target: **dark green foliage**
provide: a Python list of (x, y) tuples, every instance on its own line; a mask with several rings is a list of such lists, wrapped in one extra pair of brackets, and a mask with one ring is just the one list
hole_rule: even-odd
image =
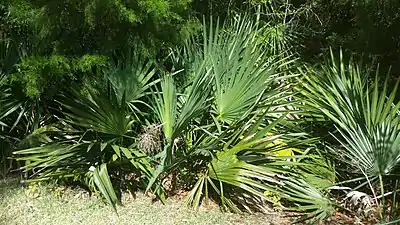
[[(337, 1), (325, 0), (319, 0), (315, 1), (306, 1), (305, 6), (309, 7), (310, 13), (303, 16), (299, 23), (304, 26), (302, 44), (304, 44), (303, 53), (305, 57), (316, 57), (322, 52), (328, 53), (331, 46), (338, 51), (340, 47), (348, 53), (354, 52), (367, 58), (371, 57), (379, 61), (384, 69), (392, 65), (397, 72), (400, 68), (394, 63), (399, 60), (400, 32), (398, 28), (400, 25), (400, 2), (396, 0), (385, 0), (375, 1), (365, 0), (361, 1), (357, 0), (341, 0)], [(292, 1), (296, 3), (302, 1)]]
[(17, 57), (12, 57), (8, 53), (7, 66), (1, 66), (9, 69), (14, 68), (13, 77), (7, 82), (13, 82), (19, 85), (29, 97), (52, 96), (56, 90), (65, 85), (72, 82), (84, 83), (99, 79), (101, 69), (108, 66), (107, 61), (117, 55), (133, 48), (135, 52), (153, 56), (163, 52), (174, 43), (189, 35), (191, 27), (196, 23), (189, 19), (188, 0), (173, 1), (161, 0), (124, 1), (118, 0), (102, 0), (80, 1), (75, 0), (55, 1), (36, 1), (26, 0), (8, 1), (0, 3), (1, 22), (0, 31), (0, 43), (9, 45), (19, 53)]
[[(13, 152), (19, 158), (17, 159), (27, 161), (26, 165), (20, 168), (31, 174), (37, 180), (44, 180), (55, 179), (84, 181), (89, 188), (94, 191), (98, 190), (113, 207), (119, 202), (116, 196), (110, 177), (121, 180), (124, 173), (138, 171), (137, 175), (149, 180), (153, 172), (147, 156), (132, 147), (134, 138), (132, 131), (134, 121), (126, 109), (125, 97), (120, 100), (111, 88), (107, 92), (102, 90), (97, 93), (91, 93), (87, 96), (79, 93), (74, 89), (59, 96), (59, 106), (62, 111), (62, 120), (46, 129), (39, 129), (34, 132), (42, 136), (39, 146)], [(159, 183), (155, 182), (155, 193), (161, 198)], [(107, 167), (114, 167), (113, 172), (107, 172)]]
[(44, 45), (43, 49), (64, 55), (95, 53), (111, 53), (116, 50), (122, 50), (130, 47), (137, 42), (141, 42), (149, 47), (159, 48), (162, 42), (172, 43), (180, 38), (177, 35), (186, 22), (187, 9), (188, 1), (150, 0), (133, 1), (121, 0), (97, 0), (83, 1), (73, 0), (53, 1), (20, 0), (16, 1), (6, 1), (5, 6), (10, 11), (6, 20), (13, 26), (23, 27), (31, 35)]
[[(358, 65), (351, 60), (347, 65), (341, 54), (338, 63), (332, 55), (332, 61), (330, 66), (324, 65), (315, 69), (301, 72), (304, 76), (302, 88), (299, 92), (304, 95), (303, 101), (308, 111), (317, 114), (322, 114), (335, 123), (336, 132), (335, 136), (342, 148), (330, 147), (332, 154), (347, 165), (349, 172), (355, 174), (353, 181), (364, 181), (356, 188), (369, 187), (373, 195), (377, 198), (374, 191), (380, 191), (381, 206), (378, 210), (381, 220), (385, 220), (388, 213), (385, 209), (386, 205), (384, 194), (388, 190), (396, 192), (398, 189), (394, 182), (399, 179), (400, 155), (400, 143), (399, 116), (400, 102), (395, 99), (399, 82), (393, 83), (393, 90), (389, 91), (388, 79), (384, 81), (383, 88), (379, 87), (379, 79), (378, 72), (375, 76), (375, 80), (370, 87), (366, 76), (361, 76), (362, 71)], [(381, 190), (374, 190), (373, 186), (379, 186)], [(393, 194), (393, 203), (397, 194)]]
[[(382, 221), (400, 215), (396, 201), (400, 155), (398, 83), (391, 82), (391, 74), (383, 81), (378, 73), (373, 77), (371, 59), (380, 60), (385, 68), (399, 57), (398, 15), (399, 3), (391, 1), (320, 0), (316, 1), (254, 0), (245, 1), (227, 0), (90, 0), (86, 1), (74, 0), (47, 1), (43, 0), (5, 0), (0, 3), (0, 160), (2, 177), (12, 169), (20, 168), (31, 181), (54, 180), (65, 182), (78, 182), (99, 193), (116, 209), (122, 191), (136, 189), (153, 192), (160, 200), (180, 189), (187, 191), (186, 202), (197, 208), (202, 202), (210, 199), (220, 204), (222, 210), (255, 212), (272, 205), (302, 213), (301, 219), (316, 222), (330, 217), (337, 206), (336, 201), (347, 201), (331, 189), (356, 191), (374, 197)], [(342, 46), (341, 59), (322, 60), (331, 46), (331, 56)], [(351, 61), (352, 55), (366, 61), (367, 69)], [(338, 182), (346, 183), (349, 187), (338, 187)], [(390, 211), (381, 210), (391, 204)]]
[(85, 79), (97, 79), (94, 75), (96, 72), (107, 66), (107, 57), (96, 55), (84, 55), (83, 57), (76, 59), (69, 59), (63, 56), (57, 55), (52, 55), (48, 57), (35, 56), (31, 57), (23, 58), (20, 63), (16, 65), (16, 72), (12, 74), (11, 81), (17, 83), (23, 88), (27, 96), (32, 97), (39, 97), (43, 95), (50, 97), (58, 93), (60, 89), (66, 85), (73, 83), (84, 83)]

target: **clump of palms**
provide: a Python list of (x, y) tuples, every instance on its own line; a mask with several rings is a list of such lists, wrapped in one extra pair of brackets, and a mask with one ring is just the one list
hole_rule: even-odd
[[(368, 76), (362, 68), (352, 61), (346, 65), (341, 53), (339, 61), (332, 57), (332, 64), (322, 66), (318, 70), (313, 69), (301, 70), (304, 76), (303, 85), (300, 91), (304, 97), (304, 101), (309, 110), (325, 116), (335, 123), (337, 133), (333, 135), (341, 145), (342, 149), (331, 148), (332, 153), (353, 169), (354, 173), (360, 176), (352, 181), (360, 182), (357, 188), (368, 186), (376, 201), (379, 199), (378, 209), (381, 219), (386, 221), (386, 216), (395, 213), (398, 172), (400, 161), (400, 135), (399, 116), (400, 102), (396, 100), (398, 81), (394, 84), (393, 88), (389, 91), (389, 77), (383, 82), (381, 87), (377, 74), (371, 87), (368, 82)], [(390, 212), (386, 211), (387, 203), (387, 195), (392, 197)]]
[[(212, 198), (220, 203), (224, 209), (235, 211), (247, 210), (252, 211), (256, 208), (262, 208), (262, 204), (255, 204), (263, 201), (272, 202), (264, 192), (271, 192), (284, 196), (287, 200), (309, 206), (295, 208), (312, 212), (306, 219), (316, 215), (319, 220), (330, 215), (333, 205), (331, 201), (307, 179), (306, 172), (295, 169), (309, 164), (299, 160), (287, 161), (288, 157), (276, 157), (277, 152), (289, 151), (301, 141), (305, 147), (308, 139), (305, 134), (288, 131), (281, 133), (275, 128), (287, 119), (285, 110), (276, 110), (291, 103), (286, 98), (291, 95), (290, 86), (285, 82), (288, 77), (281, 69), (293, 62), (288, 58), (282, 58), (269, 54), (258, 37), (263, 28), (245, 16), (235, 18), (231, 24), (205, 26), (201, 42), (194, 38), (186, 44), (183, 56), (190, 56), (187, 62), (183, 63), (186, 69), (186, 75), (190, 81), (183, 94), (179, 95), (172, 76), (165, 76), (161, 84), (161, 93), (155, 95), (155, 110), (164, 132), (165, 146), (164, 151), (157, 156), (161, 158), (156, 177), (169, 173), (180, 168), (188, 161), (194, 166), (188, 170), (200, 170), (196, 176), (197, 181), (187, 196), (187, 203), (197, 208), (203, 199)], [(184, 147), (177, 147), (173, 144), (175, 139), (184, 136)], [(307, 197), (310, 192), (319, 197), (320, 201)], [(297, 191), (289, 192), (294, 187), (298, 187)], [(295, 197), (301, 193), (301, 197)]]
[[(134, 97), (139, 99), (143, 96), (144, 90), (134, 90), (135, 94), (129, 93), (130, 101), (126, 100), (127, 93), (132, 89), (122, 89), (110, 82), (106, 90), (90, 91), (85, 95), (79, 92), (76, 87), (57, 96), (56, 105), (58, 111), (59, 122), (49, 125), (50, 129), (36, 131), (44, 137), (38, 147), (21, 150), (14, 152), (18, 159), (28, 162), (21, 168), (27, 171), (32, 171), (32, 177), (36, 180), (61, 179), (71, 179), (83, 181), (93, 190), (100, 192), (112, 206), (119, 202), (112, 183), (111, 179), (122, 179), (123, 174), (134, 172), (144, 180), (151, 180), (153, 169), (147, 155), (136, 147), (134, 129), (137, 115), (131, 112), (136, 108), (130, 106), (137, 103)], [(160, 185), (156, 184), (152, 190), (163, 200), (163, 195)], [(137, 76), (137, 72), (130, 75)], [(146, 70), (145, 73), (153, 73)]]
[[(287, 71), (293, 62), (292, 58), (274, 55), (263, 43), (259, 36), (264, 28), (247, 16), (239, 16), (221, 26), (211, 23), (203, 28), (203, 36), (192, 37), (182, 52), (174, 52), (174, 56), (183, 59), (184, 71), (175, 64), (174, 71), (158, 77), (152, 63), (139, 57), (127, 68), (116, 68), (106, 71), (106, 86), (97, 90), (89, 90), (86, 96), (75, 89), (58, 95), (55, 105), (57, 121), (36, 133), (43, 137), (38, 147), (15, 151), (15, 157), (27, 164), (21, 168), (29, 172), (34, 180), (59, 179), (72, 179), (84, 182), (94, 191), (99, 191), (111, 205), (118, 204), (118, 183), (132, 186), (134, 182), (147, 191), (151, 191), (164, 200), (164, 181), (173, 177), (185, 177), (191, 189), (186, 198), (189, 205), (196, 207), (205, 199), (211, 198), (220, 203), (223, 209), (234, 211), (246, 211), (262, 210), (264, 202), (276, 203), (270, 196), (281, 196), (283, 206), (292, 205), (288, 209), (306, 212), (304, 219), (324, 219), (332, 213), (335, 204), (328, 197), (327, 185), (318, 185), (325, 182), (331, 183), (332, 172), (324, 173), (328, 168), (317, 153), (316, 140), (298, 130), (294, 131), (297, 122), (286, 115), (290, 112), (284, 108), (291, 104), (292, 85), (287, 78), (294, 76)], [(161, 133), (156, 132), (157, 139), (150, 149), (143, 142), (144, 137), (138, 134), (147, 124), (159, 124)], [(185, 86), (177, 87), (175, 77), (186, 78)], [(127, 174), (134, 174), (135, 179), (117, 183)]]

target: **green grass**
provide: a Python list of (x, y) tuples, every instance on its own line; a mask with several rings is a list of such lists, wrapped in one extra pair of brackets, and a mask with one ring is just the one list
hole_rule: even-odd
[(186, 207), (182, 202), (175, 199), (169, 199), (165, 205), (159, 202), (152, 202), (152, 199), (142, 194), (138, 194), (134, 197), (128, 194), (123, 195), (122, 201), (124, 206), (118, 208), (119, 217), (112, 211), (111, 207), (107, 206), (99, 199), (95, 197), (90, 197), (85, 191), (68, 188), (45, 186), (21, 186), (17, 180), (0, 181), (0, 224), (27, 224), (31, 225), (38, 224), (51, 224), (64, 225), (86, 224), (84, 225), (94, 224), (98, 225), (105, 224), (138, 224), (142, 225), (149, 224), (153, 225), (164, 224), (214, 224), (252, 224), (291, 224), (287, 218), (283, 218), (277, 213), (272, 212), (266, 215), (241, 215), (221, 212), (217, 207), (212, 206), (203, 208), (198, 211), (194, 211)]

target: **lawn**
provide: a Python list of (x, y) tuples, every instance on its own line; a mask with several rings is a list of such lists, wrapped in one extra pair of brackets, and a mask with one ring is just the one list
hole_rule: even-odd
[(290, 224), (290, 220), (282, 216), (277, 212), (273, 212), (261, 215), (241, 215), (221, 212), (218, 207), (212, 206), (204, 207), (197, 211), (194, 211), (185, 206), (183, 202), (172, 198), (168, 199), (166, 204), (164, 205), (158, 201), (152, 201), (152, 199), (143, 194), (138, 194), (135, 196), (128, 194), (123, 195), (122, 200), (123, 206), (118, 206), (118, 217), (110, 207), (106, 205), (99, 199), (93, 196), (89, 196), (84, 190), (43, 185), (29, 186), (20, 184), (19, 180), (8, 180), (6, 181), (0, 181), (0, 224), (8, 225), (15, 224), (44, 225), (55, 224), (59, 225), (90, 224), (141, 224), (139, 225), (150, 224), (154, 225), (163, 224), (236, 224)]

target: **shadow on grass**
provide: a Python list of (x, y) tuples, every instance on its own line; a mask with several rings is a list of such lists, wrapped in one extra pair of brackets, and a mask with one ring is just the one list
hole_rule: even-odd
[(20, 178), (8, 178), (0, 180), (0, 199), (2, 199), (7, 195), (9, 195), (12, 190), (17, 189), (23, 186), (23, 185), (21, 182)]

